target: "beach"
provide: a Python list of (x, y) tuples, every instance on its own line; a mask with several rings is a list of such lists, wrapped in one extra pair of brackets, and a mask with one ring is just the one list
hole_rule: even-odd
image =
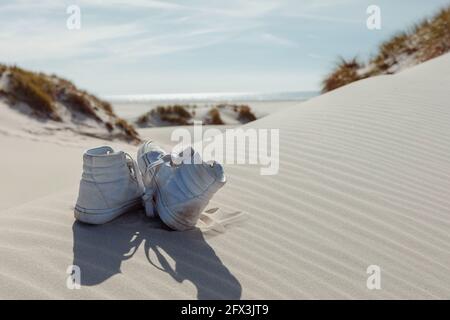
[[(185, 232), (168, 231), (158, 220), (145, 217), (143, 210), (135, 210), (105, 225), (89, 226), (75, 221), (73, 214), (82, 167), (82, 154), (87, 148), (107, 144), (136, 156), (137, 146), (117, 140), (111, 141), (64, 131), (48, 133), (1, 102), (0, 132), (2, 179), (0, 186), (0, 299), (7, 299), (287, 299), (450, 299), (450, 112), (449, 107), (450, 53), (392, 75), (383, 75), (361, 80), (306, 101), (271, 102), (251, 102), (252, 109), (266, 116), (243, 125), (243, 129), (280, 129), (279, 173), (265, 177), (255, 165), (224, 165), (228, 183), (213, 198), (209, 206), (230, 212), (241, 211), (247, 214), (246, 220), (228, 226), (225, 233), (203, 233), (198, 229)], [(137, 129), (142, 139), (150, 139), (169, 149), (175, 144), (169, 138), (174, 127)], [(371, 290), (367, 287), (368, 268), (374, 264), (382, 270), (381, 290)], [(81, 270), (81, 289), (69, 289), (67, 269), (76, 264)], [(117, 104), (114, 111), (126, 119), (134, 119), (142, 110)]]

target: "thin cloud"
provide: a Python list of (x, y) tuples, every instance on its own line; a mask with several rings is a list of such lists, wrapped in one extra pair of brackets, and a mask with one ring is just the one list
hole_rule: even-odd
[[(190, 6), (185, 6), (175, 2), (140, 0), (111, 0), (107, 2), (102, 0), (78, 0), (77, 4), (81, 7), (82, 26), (80, 30), (68, 31), (65, 26), (66, 2), (54, 0), (45, 0), (37, 5), (35, 1), (21, 0), (0, 5), (3, 13), (4, 8), (14, 11), (14, 15), (8, 16), (0, 22), (0, 39), (9, 45), (2, 50), (3, 59), (16, 62), (76, 58), (92, 58), (96, 53), (104, 59), (119, 58), (123, 56), (141, 57), (159, 55), (205, 47), (228, 40), (232, 36), (262, 24), (258, 19), (278, 7), (278, 1), (233, 1), (212, 5), (199, 2)], [(132, 19), (134, 14), (140, 14), (143, 10), (151, 12), (164, 12), (164, 15), (145, 18), (129, 23), (118, 24), (101, 15), (102, 5), (119, 13), (126, 5), (128, 17)], [(94, 13), (103, 18), (99, 22), (84, 19), (84, 12)], [(278, 38), (280, 44), (287, 43)], [(30, 6), (35, 13), (31, 15)]]
[(362, 21), (361, 19), (341, 18), (330, 16), (320, 15), (316, 14), (302, 13), (289, 13), (285, 16), (300, 18), (310, 20), (327, 22), (342, 23), (358, 24)]
[(261, 35), (261, 39), (266, 43), (274, 44), (278, 46), (289, 47), (298, 47), (298, 44), (295, 42), (286, 38), (280, 37), (282, 36), (277, 36), (273, 34), (269, 33), (265, 33)]
[(320, 60), (326, 59), (326, 57), (322, 55), (314, 53), (308, 53), (308, 55), (307, 53), (308, 57), (315, 59), (322, 59)]
[(80, 0), (79, 3), (83, 6), (109, 6), (107, 7), (115, 6), (119, 6), (123, 7), (123, 6), (143, 8), (152, 9), (179, 10), (185, 10), (189, 7), (172, 2), (167, 1), (145, 0), (110, 0), (106, 1), (102, 0)]
[(16, 62), (35, 60), (42, 60), (65, 59), (85, 55), (96, 51), (98, 43), (115, 39), (119, 39), (138, 35), (145, 32), (134, 23), (117, 25), (101, 26), (95, 26), (75, 31), (70, 31), (65, 28), (58, 25), (50, 26), (34, 21), (38, 23), (33, 28), (33, 24), (17, 23), (15, 28), (3, 29), (0, 32), (0, 41), (9, 45), (2, 47), (2, 55), (6, 60)]

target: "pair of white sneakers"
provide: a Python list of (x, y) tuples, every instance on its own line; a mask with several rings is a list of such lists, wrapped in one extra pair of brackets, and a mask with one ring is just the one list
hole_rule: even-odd
[(223, 167), (216, 162), (206, 163), (191, 149), (184, 152), (183, 157), (174, 162), (172, 156), (151, 141), (147, 141), (139, 147), (137, 158), (137, 163), (126, 153), (122, 151), (115, 152), (111, 147), (103, 146), (87, 150), (83, 156), (83, 169), (78, 198), (74, 212), (76, 219), (89, 224), (101, 224), (109, 222), (124, 213), (144, 205), (147, 216), (152, 217), (158, 216), (171, 229), (182, 231), (194, 228), (199, 220), (202, 213), (212, 197), (226, 182)]

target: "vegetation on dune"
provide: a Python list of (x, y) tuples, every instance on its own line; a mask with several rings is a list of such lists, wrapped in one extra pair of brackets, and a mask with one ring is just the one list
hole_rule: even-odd
[(146, 113), (138, 118), (137, 124), (141, 126), (145, 126), (152, 118), (156, 118), (171, 125), (188, 125), (193, 115), (186, 109), (191, 106), (185, 105), (170, 105), (168, 106), (159, 106)]
[[(116, 127), (122, 129), (125, 134), (124, 137), (126, 140), (133, 141), (140, 141), (139, 135), (133, 126), (123, 119), (119, 118), (117, 118), (115, 123)], [(108, 129), (108, 124), (106, 124), (106, 125)]]
[(238, 113), (237, 120), (238, 120), (242, 123), (246, 123), (257, 120), (256, 116), (254, 114), (251, 110), (250, 106), (242, 104), (241, 105), (237, 104), (220, 104), (216, 106), (217, 108), (222, 109), (231, 108), (234, 112)]
[(98, 116), (96, 111), (88, 99), (84, 94), (74, 91), (65, 92), (62, 98), (62, 101), (71, 108), (100, 122), (102, 122), (101, 118)]
[(156, 112), (159, 114), (164, 114), (169, 115), (174, 114), (182, 118), (190, 119), (191, 115), (189, 111), (187, 111), (185, 106), (181, 105), (175, 105), (171, 106), (163, 107), (161, 106), (157, 107)]
[(226, 104), (220, 104), (210, 107), (199, 108), (195, 105), (186, 104), (182, 105), (176, 105), (158, 106), (150, 111), (142, 115), (136, 120), (136, 124), (141, 127), (165, 125), (192, 125), (196, 114), (196, 110), (205, 109), (205, 113), (199, 113), (201, 114), (198, 118), (199, 121), (203, 121), (204, 124), (213, 125), (220, 125), (225, 124), (221, 115), (221, 111), (231, 110), (236, 113), (235, 118), (242, 123), (246, 123), (257, 119), (248, 105)]
[(358, 70), (363, 66), (354, 58), (349, 60), (345, 60), (344, 58), (340, 57), (336, 65), (335, 69), (323, 82), (323, 86), (322, 91), (327, 92), (335, 89), (352, 82), (359, 80), (363, 78), (363, 76), (359, 75)]
[(17, 102), (23, 102), (30, 106), (31, 109), (39, 116), (49, 118), (56, 121), (61, 121), (61, 117), (58, 115), (54, 100), (53, 84), (46, 78), (39, 74), (26, 71), (15, 66), (8, 69), (9, 73), (9, 87), (7, 97), (14, 104)]
[(405, 32), (400, 32), (392, 37), (391, 39), (381, 44), (377, 56), (372, 59), (374, 66), (375, 73), (379, 72), (383, 72), (387, 70), (392, 66), (400, 62), (399, 60), (403, 58), (405, 54), (410, 55), (417, 51), (417, 49), (411, 40), (411, 36), (410, 36)]
[(412, 60), (412, 64), (417, 64), (439, 56), (450, 51), (450, 6), (442, 9), (430, 19), (426, 19), (421, 22), (414, 25), (406, 31), (400, 32), (391, 37), (388, 41), (383, 42), (379, 47), (377, 54), (365, 65), (359, 62), (354, 58), (350, 60), (340, 59), (333, 71), (325, 78), (322, 84), (322, 92), (327, 92), (335, 89), (355, 81), (376, 75), (393, 73), (400, 69), (403, 61)]
[(257, 119), (253, 112), (252, 112), (250, 107), (247, 105), (241, 105), (237, 107), (238, 116), (238, 120), (242, 123), (247, 123), (253, 121), (254, 121)]
[(215, 125), (221, 125), (225, 124), (221, 118), (220, 112), (219, 112), (218, 108), (215, 107), (210, 110), (209, 109), (208, 115), (205, 121), (206, 124)]
[(73, 83), (65, 79), (60, 78), (52, 74), (51, 79), (52, 79), (56, 89), (56, 99), (64, 103), (73, 110), (79, 112), (100, 122), (102, 122), (101, 118), (98, 115), (98, 111), (102, 110), (106, 115), (115, 117), (112, 107), (109, 103), (100, 99), (95, 96), (90, 94), (83, 90), (78, 89)]
[(110, 132), (112, 132), (114, 130), (114, 126), (110, 123), (112, 122), (106, 122), (105, 125), (106, 129)]
[(137, 121), (136, 119), (136, 124), (141, 125), (139, 126), (143, 126), (146, 125), (149, 120), (149, 113), (146, 113), (138, 117)]
[(116, 116), (110, 104), (82, 90), (79, 90), (72, 82), (53, 75), (48, 75), (41, 73), (27, 71), (16, 66), (10, 66), (0, 65), (0, 76), (3, 77), (7, 71), (7, 88), (0, 89), (0, 95), (7, 99), (11, 107), (17, 107), (21, 103), (27, 105), (33, 114), (39, 118), (63, 122), (62, 114), (66, 113), (60, 108), (65, 108), (74, 118), (79, 118), (79, 115), (83, 115), (87, 118), (92, 119), (102, 125), (102, 127), (112, 134), (115, 128), (123, 133), (118, 135), (130, 141), (140, 141), (138, 135), (133, 126)]

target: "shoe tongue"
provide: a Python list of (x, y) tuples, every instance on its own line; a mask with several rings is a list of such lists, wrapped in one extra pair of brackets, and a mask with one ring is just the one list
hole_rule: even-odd
[(163, 154), (157, 151), (151, 151), (147, 153), (146, 154), (147, 160), (151, 163), (155, 162), (164, 156), (163, 155)]
[(178, 154), (172, 155), (172, 161), (175, 165), (186, 164), (200, 164), (204, 163), (199, 153), (195, 151), (192, 147), (189, 147), (184, 150)]

